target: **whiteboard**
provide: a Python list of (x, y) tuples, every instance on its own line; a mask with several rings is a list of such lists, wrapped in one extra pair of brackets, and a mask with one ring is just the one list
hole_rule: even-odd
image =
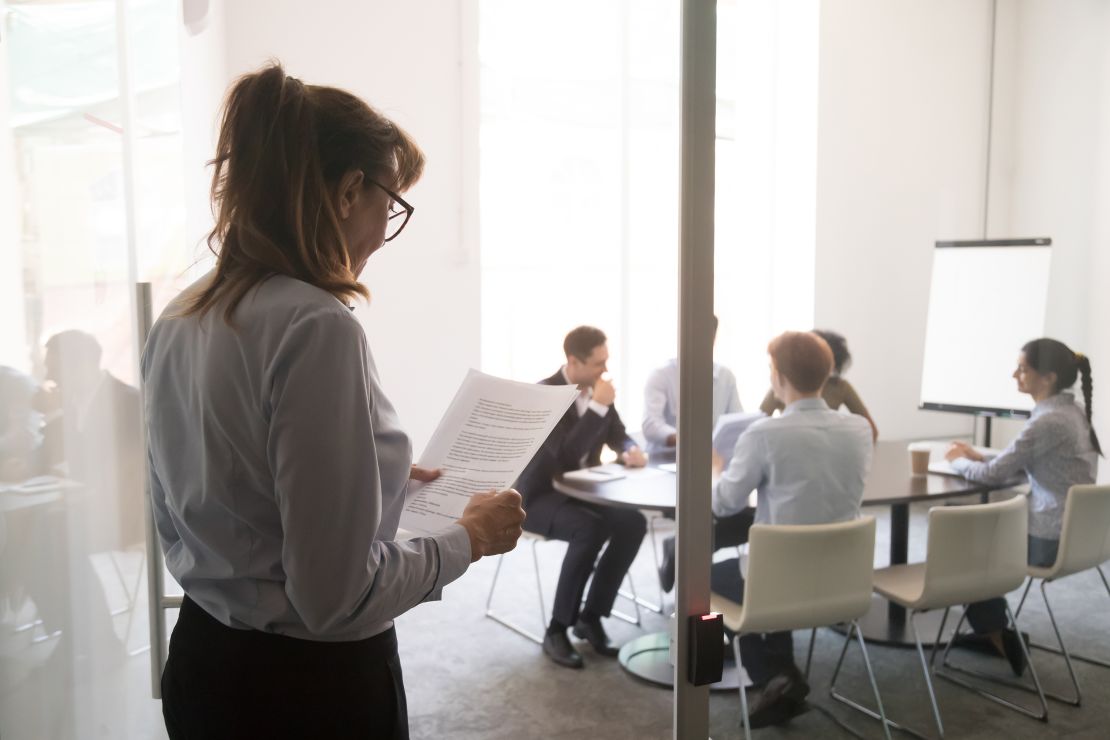
[(921, 408), (983, 415), (1027, 417), (1034, 406), (1031, 397), (1018, 392), (1012, 376), (1023, 344), (1044, 334), (1051, 259), (1051, 238), (936, 242), (933, 261), (921, 387)]

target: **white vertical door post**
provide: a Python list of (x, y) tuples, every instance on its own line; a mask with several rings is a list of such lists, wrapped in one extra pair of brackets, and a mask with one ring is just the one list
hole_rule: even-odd
[(716, 0), (683, 0), (681, 42), (680, 182), (679, 356), (681, 413), (678, 422), (678, 471), (676, 632), (674, 712), (674, 737), (687, 739), (708, 737), (709, 687), (691, 685), (687, 673), (690, 648), (688, 632), (689, 616), (709, 612), (711, 545), (711, 452), (714, 237), (716, 82)]

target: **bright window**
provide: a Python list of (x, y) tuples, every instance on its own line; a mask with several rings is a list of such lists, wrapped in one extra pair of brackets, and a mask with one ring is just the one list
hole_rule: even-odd
[[(486, 371), (522, 380), (539, 380), (562, 363), (561, 342), (568, 329), (583, 323), (599, 326), (610, 336), (610, 368), (618, 388), (618, 406), (630, 430), (640, 429), (643, 385), (652, 369), (676, 354), (679, 138), (679, 4), (667, 1), (575, 0), (555, 6), (484, 0), (480, 11), (481, 133), (482, 362)], [(817, 4), (814, 0), (781, 8), (775, 2), (719, 3), (717, 255), (716, 304), (721, 323), (717, 357), (737, 373), (744, 404), (756, 405), (767, 386), (764, 348), (771, 334), (784, 328), (810, 328), (813, 315), (813, 258), (816, 164)]]

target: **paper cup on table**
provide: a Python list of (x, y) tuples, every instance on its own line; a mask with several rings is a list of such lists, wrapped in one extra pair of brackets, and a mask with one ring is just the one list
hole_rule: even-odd
[(916, 476), (927, 475), (931, 456), (934, 446), (932, 443), (924, 442), (916, 442), (908, 445), (910, 460), (911, 473)]

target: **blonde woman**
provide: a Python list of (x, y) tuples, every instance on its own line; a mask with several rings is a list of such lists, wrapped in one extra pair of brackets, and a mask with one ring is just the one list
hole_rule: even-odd
[(459, 521), (438, 536), (394, 541), (408, 478), (432, 479), (437, 473), (411, 467), (411, 444), (379, 382), (366, 334), (352, 314), (351, 300), (368, 294), (358, 278), (372, 253), (399, 234), (414, 211), (401, 196), (421, 175), (424, 156), (407, 134), (355, 96), (335, 88), (303, 84), (275, 64), (237, 80), (227, 98), (214, 165), (213, 197), (217, 220), (209, 241), (217, 255), (216, 269), (174, 301), (152, 329), (143, 359), (152, 501), (167, 566), (186, 592), (162, 681), (164, 715), (170, 738), (318, 737), (408, 738), (407, 712), (393, 619), (457, 579), (476, 558), (513, 548), (525, 517), (515, 490), (476, 494)]

